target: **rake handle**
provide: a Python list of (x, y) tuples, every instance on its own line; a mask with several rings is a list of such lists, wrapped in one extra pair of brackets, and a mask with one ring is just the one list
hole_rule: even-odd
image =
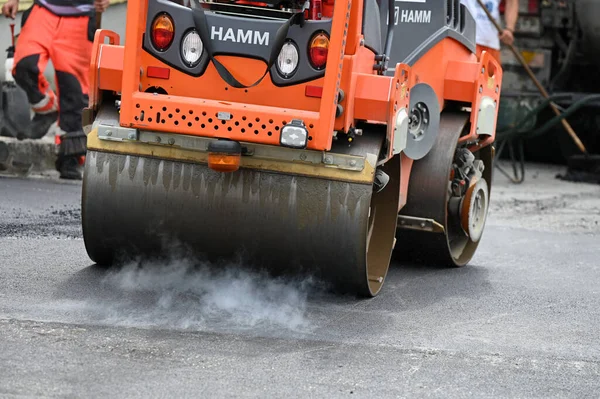
[[(525, 69), (527, 73), (534, 83), (544, 98), (548, 99), (549, 95), (531, 70), (519, 51), (516, 48), (513, 44), (507, 44), (513, 54), (519, 61)], [(582, 153), (587, 154), (587, 150), (579, 138), (574, 130), (565, 118), (560, 120), (565, 130), (566, 130)], [(503, 30), (482, 2), (481, 0), (477, 0), (477, 1), (497, 30), (500, 35)], [(557, 116), (561, 116), (561, 113), (553, 102), (549, 102), (552, 109)]]
[(15, 39), (14, 30), (15, 24), (13, 23), (10, 24), (11, 35), (11, 39), (12, 47), (16, 46), (15, 45)]
[(101, 29), (102, 13), (103, 12), (96, 12), (96, 16), (95, 25), (96, 30)]

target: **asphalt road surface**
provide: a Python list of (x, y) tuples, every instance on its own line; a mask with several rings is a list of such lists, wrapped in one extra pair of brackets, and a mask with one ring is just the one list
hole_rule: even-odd
[(87, 256), (81, 234), (79, 205), (81, 184), (45, 178), (0, 178), (0, 397), (270, 397), (436, 397), (440, 398), (533, 397), (600, 397), (600, 186), (573, 184), (554, 179), (555, 169), (529, 167), (524, 185), (514, 186), (498, 175), (493, 190), (493, 205), (479, 252), (468, 267), (457, 269), (431, 269), (407, 265), (393, 265), (382, 293), (370, 301), (324, 294), (315, 282), (274, 280), (243, 272), (235, 265), (214, 274), (181, 258), (157, 265), (129, 265), (108, 272), (93, 265)]

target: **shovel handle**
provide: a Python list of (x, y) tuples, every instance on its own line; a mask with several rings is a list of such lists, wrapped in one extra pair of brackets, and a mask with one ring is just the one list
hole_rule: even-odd
[[(530, 69), (529, 66), (520, 53), (513, 44), (507, 44), (513, 54), (520, 62), (544, 98), (548, 99), (549, 95)], [(561, 121), (562, 125), (573, 140), (582, 153), (587, 154), (587, 150), (567, 120), (563, 118)], [(502, 34), (502, 29), (481, 0), (477, 0), (477, 1), (488, 17), (489, 20), (493, 23), (499, 34)], [(550, 105), (552, 109), (557, 116), (561, 114), (555, 104), (551, 101)]]
[(96, 12), (95, 28), (96, 30), (101, 29), (102, 12)]
[(15, 40), (14, 29), (15, 25), (16, 24), (12, 23), (10, 25), (11, 35), (11, 39), (12, 45), (14, 48), (15, 44)]

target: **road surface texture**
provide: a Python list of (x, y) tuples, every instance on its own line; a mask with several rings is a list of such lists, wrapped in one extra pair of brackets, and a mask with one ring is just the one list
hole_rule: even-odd
[(600, 396), (600, 186), (568, 183), (553, 178), (562, 168), (528, 166), (525, 184), (513, 185), (497, 173), (492, 196), (493, 205), (480, 249), (469, 266), (457, 269), (430, 269), (407, 265), (393, 265), (382, 293), (371, 301), (331, 296), (310, 281), (279, 281), (243, 272), (234, 265), (215, 274), (177, 257), (161, 265), (127, 265), (107, 272), (93, 265), (86, 254), (80, 227), (80, 184), (48, 178), (0, 178), (0, 398), (9, 397), (141, 397), (259, 397), (263, 398), (312, 397), (423, 397), (448, 398), (549, 397), (596, 398)]

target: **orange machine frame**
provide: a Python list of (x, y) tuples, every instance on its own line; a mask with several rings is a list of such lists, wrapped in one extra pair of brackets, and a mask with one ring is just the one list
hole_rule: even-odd
[[(303, 119), (310, 134), (307, 150), (330, 151), (334, 132), (346, 133), (360, 121), (387, 125), (387, 141), (393, 143), (396, 109), (409, 107), (410, 87), (420, 82), (427, 82), (436, 92), (442, 110), (448, 100), (471, 106), (471, 130), (460, 138), (472, 151), (493, 143), (496, 134), (490, 132), (481, 141), (476, 130), (479, 103), (483, 95), (498, 101), (502, 76), (501, 66), (485, 51), (479, 59), (461, 44), (450, 38), (442, 39), (411, 67), (405, 64), (396, 64), (394, 76), (379, 75), (374, 70), (375, 54), (364, 47), (362, 33), (363, 1), (335, 0), (328, 58), (324, 78), (287, 87), (277, 87), (267, 78), (255, 87), (244, 89), (227, 88), (211, 62), (203, 76), (196, 78), (174, 69), (170, 70), (168, 86), (174, 90), (166, 96), (145, 92), (148, 87), (164, 84), (164, 80), (147, 77), (145, 72), (148, 67), (171, 68), (141, 49), (147, 16), (147, 0), (129, 0), (126, 23), (126, 52), (117, 33), (99, 29), (95, 35), (90, 72), (89, 110), (96, 110), (103, 90), (121, 94), (120, 124), (125, 127), (228, 139), (264, 144), (279, 145), (277, 131), (292, 119)], [(243, 64), (235, 57), (217, 57), (241, 82), (249, 82), (264, 71), (264, 63), (256, 60), (244, 60)], [(402, 154), (401, 163), (401, 208), (405, 203), (412, 160)], [(336, 110), (340, 88), (345, 94), (341, 102), (344, 112), (336, 119)], [(215, 115), (223, 110), (234, 115), (230, 121), (217, 120)], [(308, 96), (305, 91), (308, 85), (317, 89), (319, 95)], [(273, 92), (281, 99), (279, 106), (272, 104)], [(389, 145), (385, 161), (394, 156)]]

